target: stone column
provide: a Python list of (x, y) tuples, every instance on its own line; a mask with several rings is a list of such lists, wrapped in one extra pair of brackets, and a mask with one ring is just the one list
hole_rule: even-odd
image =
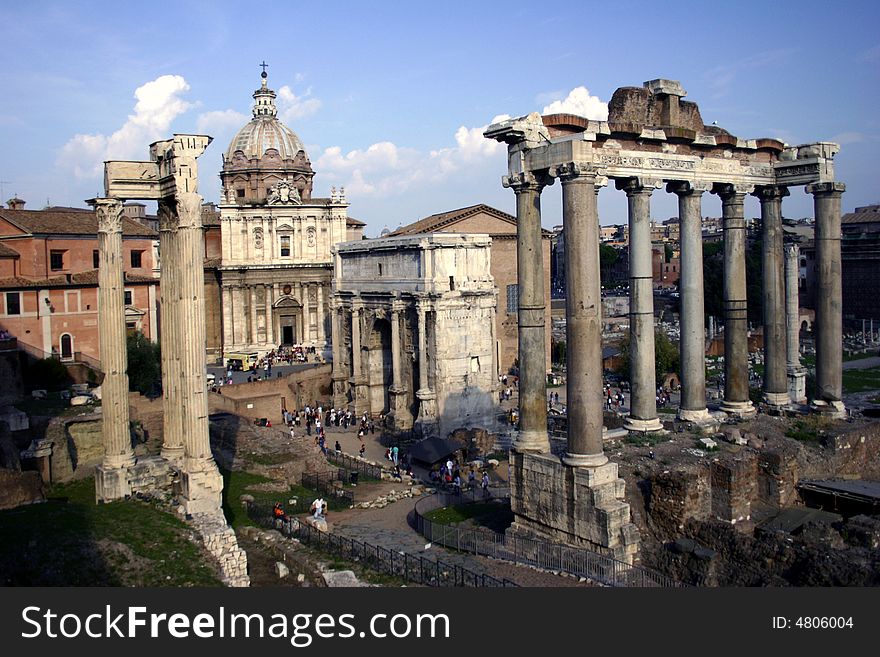
[(276, 346), (274, 335), (274, 319), (273, 315), (274, 293), (274, 285), (270, 284), (265, 286), (265, 312), (266, 330), (267, 342), (272, 349)]
[(687, 422), (706, 423), (712, 420), (706, 405), (705, 356), (705, 327), (701, 211), (701, 198), (704, 191), (687, 182), (672, 182), (667, 187), (667, 191), (677, 194), (679, 207), (681, 263), (679, 284), (681, 309), (680, 316), (680, 347), (681, 397), (678, 418)]
[(317, 285), (317, 309), (316, 313), (317, 319), (317, 341), (321, 357), (323, 355), (326, 344), (324, 321), (324, 284), (319, 282)]
[(762, 224), (763, 318), (764, 370), (763, 398), (769, 406), (778, 408), (788, 405), (790, 401), (787, 384), (785, 344), (786, 333), (785, 328), (783, 265), (782, 224), (781, 199), (789, 194), (785, 187), (768, 186), (757, 189), (755, 195), (760, 199)]
[(653, 189), (650, 181), (630, 178), (616, 181), (616, 187), (626, 192), (629, 209), (630, 331), (630, 376), (631, 394), (630, 413), (624, 424), (625, 429), (641, 432), (663, 430), (657, 414), (654, 333), (652, 250), (650, 216), (650, 199)]
[(566, 320), (567, 366), (566, 394), (568, 414), (567, 449), (562, 461), (569, 466), (598, 466), (607, 462), (602, 443), (603, 415), (601, 390), (603, 382), (602, 349), (601, 341), (602, 327), (600, 272), (599, 259), (599, 225), (595, 173), (584, 169), (577, 162), (557, 167), (555, 173), (562, 181), (563, 220), (565, 233)]
[[(160, 248), (163, 259), (160, 276), (160, 287), (162, 298), (162, 314), (160, 331), (161, 365), (163, 396), (163, 444), (161, 452), (162, 457), (175, 463), (181, 463), (184, 453), (182, 418), (180, 370), (181, 365), (178, 347), (181, 341), (180, 326), (178, 315), (181, 305), (179, 282), (179, 259), (177, 229), (178, 218), (174, 204), (166, 201), (160, 201), (158, 205), (158, 214), (160, 230)], [(232, 332), (231, 312), (228, 332)]]
[(250, 327), (250, 344), (255, 346), (258, 342), (258, 332), (257, 309), (257, 290), (256, 285), (249, 285), (249, 305)]
[(721, 410), (738, 417), (752, 417), (756, 412), (749, 398), (748, 375), (749, 369), (747, 329), (747, 302), (745, 261), (746, 249), (746, 230), (743, 209), (744, 196), (749, 190), (734, 184), (719, 184), (713, 191), (722, 199), (724, 254), (724, 290), (725, 392)]
[(360, 301), (354, 301), (352, 307), (352, 362), (353, 366), (352, 383), (354, 410), (359, 416), (364, 412), (369, 410), (369, 399), (367, 381), (367, 377), (364, 375), (362, 361), (361, 323), (363, 314), (363, 308)]
[(390, 396), (390, 408), (392, 425), (395, 430), (409, 429), (412, 425), (412, 418), (408, 408), (406, 395), (407, 389), (403, 381), (402, 371), (401, 354), (402, 347), (401, 343), (400, 322), (404, 309), (402, 302), (396, 300), (392, 302), (391, 323), (392, 333), (391, 337), (392, 365), (393, 374), (392, 385), (389, 390)]
[(815, 323), (816, 361), (816, 385), (814, 405), (817, 410), (839, 417), (845, 416), (845, 409), (842, 400), (842, 292), (841, 269), (841, 197), (846, 185), (838, 182), (808, 184), (806, 191), (814, 196), (817, 285)]
[(333, 405), (337, 408), (344, 408), (348, 401), (346, 391), (347, 372), (343, 371), (344, 364), (342, 356), (342, 331), (340, 327), (342, 307), (335, 297), (331, 297), (330, 305), (331, 309), (332, 368)]
[(122, 203), (116, 199), (99, 198), (90, 201), (97, 215), (100, 266), (98, 271), (99, 283), (99, 347), (104, 379), (102, 385), (102, 422), (103, 460), (96, 470), (96, 499), (103, 502), (131, 495), (131, 486), (127, 470), (135, 463), (129, 424), (128, 389), (123, 270), (122, 263)]
[(518, 338), (520, 431), (514, 447), (520, 452), (549, 453), (550, 447), (547, 426), (545, 331), (545, 297), (540, 204), (540, 195), (544, 186), (552, 183), (552, 179), (529, 172), (505, 178), (505, 186), (513, 188), (516, 195), (517, 215)]
[(223, 334), (224, 334), (223, 352), (230, 350), (234, 341), (233, 336), (233, 294), (230, 286), (224, 285), (222, 289)]
[(806, 373), (800, 361), (799, 339), (800, 331), (799, 306), (799, 246), (795, 243), (785, 244), (785, 276), (787, 348), (787, 358), (788, 390), (791, 401), (798, 404), (803, 404), (807, 402), (805, 382)]
[(422, 437), (429, 437), (435, 435), (437, 430), (436, 417), (436, 395), (429, 385), (428, 356), (427, 327), (427, 319), (426, 314), (428, 306), (426, 301), (421, 300), (417, 302), (418, 330), (418, 336), (419, 390), (415, 393), (419, 403), (418, 416), (416, 420), (416, 426)]

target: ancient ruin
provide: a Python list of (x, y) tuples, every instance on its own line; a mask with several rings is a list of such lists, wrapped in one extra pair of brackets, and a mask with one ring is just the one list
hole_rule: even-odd
[[(204, 247), (196, 161), (212, 139), (202, 135), (176, 135), (171, 139), (153, 143), (150, 147), (151, 161), (105, 163), (105, 198), (91, 200), (100, 221), (100, 266), (101, 357), (105, 367), (103, 431), (105, 457), (95, 476), (97, 501), (109, 501), (173, 484), (180, 512), (195, 523), (204, 537), (206, 547), (219, 559), (225, 580), (232, 585), (248, 585), (246, 555), (238, 548), (233, 530), (227, 526), (221, 508), (222, 478), (210, 450), (205, 375), (206, 370), (203, 259)], [(164, 442), (161, 455), (135, 460), (129, 434), (124, 311), (122, 296), (121, 240), (121, 202), (131, 199), (151, 199), (159, 202), (162, 300), (161, 340), (164, 407)]]
[[(334, 407), (348, 407), (351, 401), (356, 415), (388, 413), (388, 426), (400, 431), (415, 427), (419, 436), (444, 436), (461, 427), (494, 430), (496, 410), (495, 313), (498, 293), (490, 273), (490, 238), (485, 235), (466, 235), (450, 233), (433, 233), (338, 244), (334, 249), (336, 264), (334, 281), (332, 338)], [(540, 347), (543, 354), (543, 332)]]
[[(705, 400), (702, 264), (699, 233), (701, 196), (708, 191), (720, 197), (724, 224), (725, 389), (721, 412), (745, 420), (757, 412), (748, 395), (744, 197), (752, 193), (760, 199), (764, 236), (764, 272), (765, 342), (774, 341), (765, 357), (764, 402), (771, 410), (790, 403), (789, 378), (797, 375), (783, 347), (785, 304), (780, 205), (789, 187), (804, 185), (814, 198), (820, 300), (816, 311), (817, 359), (814, 409), (835, 418), (843, 415), (841, 367), (840, 198), (845, 186), (834, 180), (833, 159), (840, 147), (828, 141), (791, 147), (773, 139), (742, 139), (717, 126), (705, 126), (696, 103), (681, 100), (686, 94), (679, 81), (657, 79), (638, 87), (619, 88), (610, 100), (608, 121), (595, 121), (568, 114), (541, 116), (536, 113), (490, 125), (483, 135), (508, 144), (508, 174), (502, 182), (516, 193), (518, 226), (519, 335), (521, 432), (511, 457), (514, 529), (575, 543), (586, 543), (631, 562), (638, 548), (638, 533), (623, 500), (624, 483), (603, 452), (601, 425), (602, 368), (597, 195), (610, 179), (629, 196), (630, 266), (631, 413), (626, 428), (647, 433), (661, 429), (655, 402), (653, 323), (650, 261), (649, 200), (654, 189), (664, 188), (679, 197), (682, 237), (682, 392), (679, 418), (695, 425), (712, 421)], [(561, 461), (551, 455), (546, 430), (545, 379), (547, 368), (539, 340), (544, 330), (546, 301), (540, 281), (540, 196), (558, 178), (562, 184), (567, 269), (568, 417), (567, 453)]]

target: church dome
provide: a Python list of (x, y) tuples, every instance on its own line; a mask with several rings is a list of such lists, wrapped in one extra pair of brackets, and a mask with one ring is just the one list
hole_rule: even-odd
[(249, 123), (242, 127), (232, 140), (225, 155), (227, 161), (231, 161), (237, 151), (242, 151), (246, 159), (261, 159), (267, 150), (274, 149), (282, 160), (293, 160), (301, 150), (305, 155), (305, 149), (298, 136), (277, 118), (277, 109), (275, 105), (276, 93), (267, 87), (267, 79), (263, 76), (260, 89), (254, 92), (253, 118)]

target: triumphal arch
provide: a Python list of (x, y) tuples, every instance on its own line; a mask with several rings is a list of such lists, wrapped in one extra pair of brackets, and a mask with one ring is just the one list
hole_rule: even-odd
[[(595, 121), (568, 114), (522, 116), (488, 126), (485, 136), (508, 144), (508, 172), (502, 183), (516, 194), (518, 233), (519, 335), (521, 431), (512, 456), (512, 505), (516, 517), (513, 529), (605, 550), (630, 562), (638, 550), (638, 534), (623, 498), (624, 482), (602, 448), (602, 404), (601, 309), (597, 194), (611, 182), (628, 196), (630, 248), (631, 414), (625, 427), (642, 432), (661, 430), (655, 397), (653, 306), (649, 199), (657, 189), (677, 195), (681, 225), (681, 402), (677, 417), (697, 425), (713, 421), (706, 404), (705, 385), (701, 204), (707, 191), (720, 200), (723, 218), (725, 381), (723, 413), (745, 419), (757, 412), (749, 398), (746, 298), (746, 226), (743, 208), (746, 194), (760, 199), (763, 239), (765, 368), (763, 406), (776, 410), (790, 403), (789, 378), (804, 375), (786, 359), (786, 307), (781, 203), (792, 187), (803, 187), (814, 197), (818, 286), (815, 330), (817, 357), (813, 410), (835, 416), (843, 415), (841, 368), (840, 200), (845, 187), (834, 179), (833, 159), (840, 146), (825, 141), (792, 147), (774, 139), (742, 139), (717, 126), (704, 124), (697, 104), (682, 100), (686, 93), (678, 81), (659, 79), (617, 90), (610, 101), (608, 121)], [(547, 432), (544, 339), (546, 301), (542, 285), (541, 244), (540, 194), (558, 179), (561, 184), (565, 235), (568, 403), (568, 446), (561, 460), (551, 455)]]

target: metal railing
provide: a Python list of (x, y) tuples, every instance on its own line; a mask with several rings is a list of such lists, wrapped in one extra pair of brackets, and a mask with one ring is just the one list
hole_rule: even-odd
[(366, 461), (349, 455), (342, 452), (338, 452), (328, 448), (326, 456), (328, 461), (349, 471), (355, 471), (367, 478), (377, 479), (381, 479), (382, 468)]
[(354, 502), (354, 497), (352, 492), (335, 485), (334, 482), (344, 482), (346, 478), (346, 471), (342, 469), (329, 472), (319, 473), (313, 473), (303, 472), (301, 479), (302, 486), (309, 489), (316, 490), (324, 494), (337, 498), (337, 500), (344, 500), (351, 506)]
[(434, 587), (517, 587), (516, 583), (506, 579), (499, 579), (483, 573), (478, 573), (459, 565), (437, 560), (431, 560), (419, 555), (413, 555), (399, 550), (387, 548), (329, 532), (324, 532), (294, 518), (275, 520), (268, 506), (250, 504), (248, 508), (248, 515), (263, 526), (279, 530), (283, 535), (293, 538), (310, 547), (359, 564), (376, 572), (401, 578), (410, 583)]
[(423, 498), (416, 503), (414, 510), (416, 529), (422, 536), (436, 544), (461, 551), (553, 571), (559, 571), (614, 587), (679, 587), (683, 585), (669, 577), (639, 566), (634, 566), (588, 549), (498, 533), (485, 528), (462, 528), (433, 521), (425, 517), (427, 512), (446, 507), (495, 499), (500, 500), (509, 496), (509, 489), (505, 487), (490, 488), (488, 492), (477, 489), (457, 494), (439, 493)]

